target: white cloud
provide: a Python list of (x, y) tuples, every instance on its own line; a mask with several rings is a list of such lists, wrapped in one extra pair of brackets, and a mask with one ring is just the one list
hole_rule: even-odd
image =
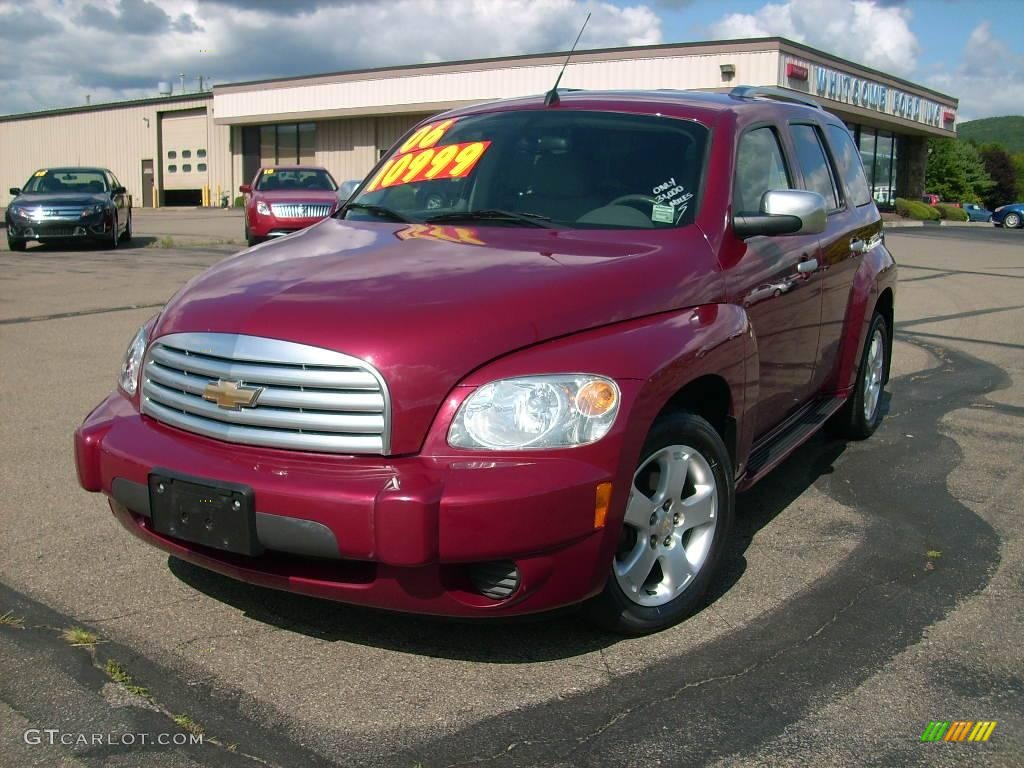
[(1024, 114), (1024, 56), (1014, 53), (1008, 44), (993, 35), (990, 23), (984, 20), (974, 28), (967, 41), (960, 63), (951, 71), (940, 71), (927, 76), (925, 82), (932, 87), (961, 99), (957, 117), (962, 121), (991, 116)]
[(919, 44), (909, 25), (912, 13), (906, 8), (882, 5), (872, 0), (789, 0), (787, 2), (767, 4), (755, 12), (730, 14), (711, 26), (711, 37), (724, 39), (750, 37), (783, 36), (890, 73), (906, 75), (913, 72), (919, 51)]
[(265, 2), (261, 0), (35, 0), (28, 12), (22, 4), (0, 1), (0, 46), (5, 64), (0, 70), (0, 114), (82, 104), (89, 93), (95, 102), (156, 95), (157, 81), (178, 82), (178, 72), (186, 72), (190, 89), (199, 74), (220, 83), (390, 65), (531, 53), (569, 48), (589, 10), (594, 14), (580, 43), (580, 48), (660, 43), (662, 26), (656, 13), (642, 3), (625, 7), (583, 0), (398, 0), (394, 2), (305, 0)]

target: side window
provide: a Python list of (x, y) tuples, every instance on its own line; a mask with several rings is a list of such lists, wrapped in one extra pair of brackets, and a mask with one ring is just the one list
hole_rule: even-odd
[(866, 179), (860, 155), (849, 133), (839, 126), (829, 125), (828, 130), (829, 139), (835, 159), (853, 205), (860, 206), (872, 202), (872, 197)]
[(766, 191), (792, 188), (776, 131), (769, 126), (749, 131), (741, 137), (737, 154), (734, 196), (734, 208), (737, 213), (751, 214), (759, 212), (761, 199)]
[(840, 207), (840, 203), (818, 129), (809, 124), (792, 124), (791, 130), (798, 163), (802, 171), (807, 189), (822, 194), (829, 209), (834, 210)]

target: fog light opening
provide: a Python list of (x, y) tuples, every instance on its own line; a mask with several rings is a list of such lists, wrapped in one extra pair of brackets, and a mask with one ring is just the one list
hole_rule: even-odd
[(495, 600), (503, 600), (512, 596), (518, 589), (520, 582), (520, 575), (516, 564), (509, 560), (476, 563), (467, 567), (468, 576), (474, 590), (480, 594)]

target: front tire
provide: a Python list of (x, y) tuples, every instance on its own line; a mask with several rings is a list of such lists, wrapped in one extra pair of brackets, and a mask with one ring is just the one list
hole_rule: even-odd
[(876, 430), (882, 419), (882, 396), (889, 369), (890, 334), (885, 317), (876, 312), (869, 327), (858, 370), (856, 386), (846, 403), (835, 415), (829, 423), (830, 430), (839, 436), (856, 440), (867, 439)]
[(7, 242), (9, 250), (15, 252), (22, 252), (26, 250), (27, 243), (24, 239), (12, 238), (8, 233)]
[(1005, 228), (1017, 228), (1021, 226), (1022, 219), (1020, 215), (1015, 213), (1009, 213), (1004, 217), (1003, 224)]
[(110, 234), (104, 237), (99, 240), (100, 247), (110, 250), (116, 250), (119, 242), (119, 227), (116, 212), (113, 215), (111, 230)]
[(659, 418), (648, 435), (633, 479), (619, 543), (604, 590), (585, 606), (591, 620), (603, 628), (632, 636), (658, 631), (678, 623), (701, 607), (708, 588), (717, 575), (734, 512), (734, 494), (732, 470), (728, 452), (719, 434), (705, 419), (685, 412)]

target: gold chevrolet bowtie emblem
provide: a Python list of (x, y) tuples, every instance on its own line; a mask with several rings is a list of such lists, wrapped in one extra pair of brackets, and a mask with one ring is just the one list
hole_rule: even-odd
[(219, 380), (208, 384), (204, 389), (203, 398), (214, 403), (221, 408), (238, 411), (243, 407), (253, 407), (262, 391), (262, 387), (247, 387), (234, 381)]

